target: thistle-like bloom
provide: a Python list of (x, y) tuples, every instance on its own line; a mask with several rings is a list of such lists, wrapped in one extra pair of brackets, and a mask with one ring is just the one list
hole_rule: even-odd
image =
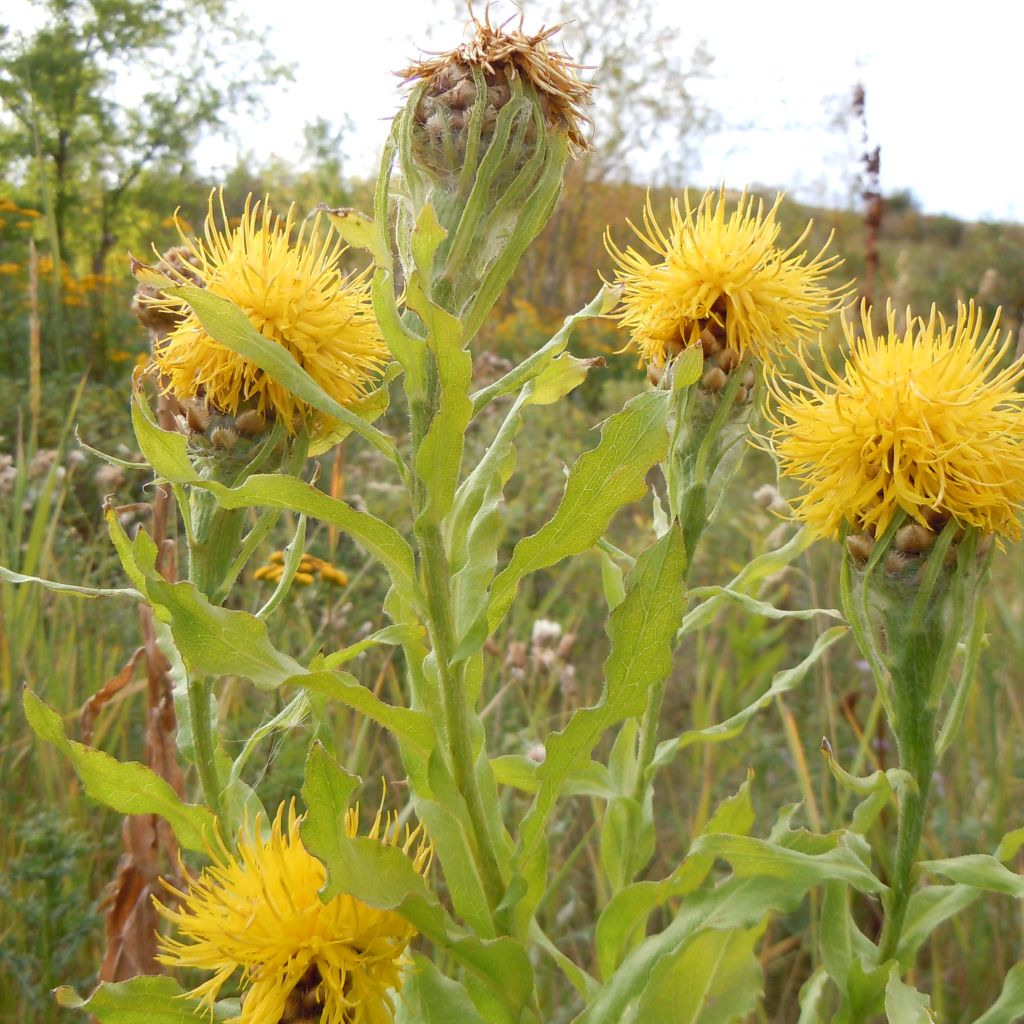
[(695, 209), (685, 192), (682, 211), (677, 199), (671, 201), (668, 233), (657, 223), (649, 196), (643, 212), (643, 230), (628, 222), (637, 237), (659, 257), (653, 262), (630, 245), (623, 252), (606, 232), (605, 244), (616, 265), (616, 279), (623, 289), (619, 320), (631, 333), (630, 345), (638, 349), (649, 364), (660, 366), (684, 348), (703, 340), (713, 354), (723, 347), (743, 357), (749, 353), (765, 362), (825, 327), (830, 316), (842, 306), (848, 290), (830, 288), (823, 279), (842, 262), (838, 256), (825, 257), (825, 246), (813, 258), (800, 249), (812, 225), (786, 250), (775, 245), (781, 229), (775, 218), (782, 199), (780, 195), (766, 214), (763, 203), (744, 193), (728, 217), (724, 188), (719, 192), (706, 191)]
[[(247, 199), (239, 226), (230, 230), (222, 196), (219, 205), (223, 227), (218, 223), (212, 193), (203, 239), (191, 239), (178, 229), (191, 256), (195, 274), (209, 292), (235, 303), (263, 336), (283, 346), (331, 397), (347, 406), (364, 397), (375, 375), (388, 359), (388, 351), (371, 308), (367, 275), (344, 277), (338, 262), (346, 247), (332, 229), (318, 239), (319, 217), (308, 232), (304, 224), (295, 238), (294, 206), (290, 208), (283, 222), (266, 204)], [(250, 361), (213, 339), (185, 300), (161, 292), (147, 301), (178, 322), (153, 356), (170, 392), (183, 401), (198, 397), (215, 410), (233, 416), (243, 404), (268, 418), (278, 418), (291, 434), (299, 430), (308, 413), (308, 406)], [(194, 280), (170, 274), (169, 284), (194, 284)]]
[[(216, 972), (188, 994), (201, 1000), (210, 1013), (223, 985), (241, 967), (242, 1009), (234, 1024), (276, 1024), (280, 1021), (317, 1021), (323, 1024), (391, 1024), (395, 1007), (391, 993), (400, 988), (406, 948), (416, 930), (396, 912), (374, 908), (351, 896), (340, 895), (323, 904), (318, 894), (326, 879), (324, 866), (305, 849), (299, 834), (300, 819), (291, 804), (285, 824), (282, 804), (267, 839), (242, 833), (236, 855), (213, 853), (213, 863), (196, 877), (185, 873), (186, 892), (168, 887), (181, 902), (180, 911), (156, 905), (183, 938), (161, 937), (161, 963)], [(428, 869), (432, 851), (418, 830), (406, 833), (401, 847), (421, 874)], [(368, 837), (392, 845), (399, 845), (398, 824), (378, 813)], [(350, 811), (345, 822), (349, 837), (357, 833), (356, 812)]]
[(769, 441), (784, 474), (802, 483), (803, 493), (793, 501), (797, 514), (821, 537), (835, 537), (843, 525), (878, 538), (900, 510), (926, 528), (938, 528), (952, 516), (959, 524), (1013, 539), (1020, 537), (1019, 513), (1024, 504), (1024, 396), (1013, 387), (1024, 375), (1024, 364), (1020, 360), (1000, 369), (1010, 344), (1009, 332), (1001, 341), (997, 317), (982, 338), (982, 317), (972, 304), (959, 306), (955, 323), (948, 323), (933, 307), (927, 321), (907, 311), (905, 329), (897, 330), (894, 311), (888, 307), (886, 332), (875, 335), (866, 306), (861, 309), (862, 331), (844, 321), (849, 352), (842, 375), (829, 366), (824, 377), (803, 364), (808, 383), (792, 383), (775, 372), (769, 382), (778, 407), (768, 415), (775, 429)]

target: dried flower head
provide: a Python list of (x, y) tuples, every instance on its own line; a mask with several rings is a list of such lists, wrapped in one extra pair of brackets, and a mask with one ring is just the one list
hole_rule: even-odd
[(533, 86), (540, 100), (545, 124), (549, 128), (565, 128), (573, 150), (584, 151), (588, 145), (585, 131), (591, 123), (585, 109), (592, 87), (579, 78), (580, 67), (565, 54), (551, 48), (547, 42), (561, 27), (542, 28), (535, 36), (522, 33), (522, 18), (518, 28), (510, 32), (504, 26), (493, 27), (486, 12), (482, 22), (471, 13), (472, 38), (452, 51), (435, 55), (411, 65), (398, 73), (407, 84), (421, 79), (427, 84), (417, 109), (417, 120), (439, 149), (443, 148), (446, 128), (455, 128), (455, 136), (464, 128), (477, 99), (477, 85), (473, 75), (474, 67), (482, 72), (487, 92), (483, 116), (483, 135), (493, 134), (498, 113), (510, 100), (513, 81), (520, 80)]
[[(190, 239), (178, 228), (191, 255), (190, 266), (209, 292), (235, 303), (263, 336), (285, 347), (324, 390), (341, 404), (350, 405), (364, 396), (389, 354), (372, 311), (366, 274), (345, 278), (338, 263), (345, 247), (330, 228), (322, 239), (318, 238), (319, 217), (308, 231), (304, 224), (295, 239), (294, 207), (290, 208), (283, 222), (268, 205), (248, 198), (238, 227), (230, 229), (221, 194), (219, 222), (212, 193), (203, 239)], [(176, 318), (176, 325), (153, 355), (168, 391), (183, 401), (199, 397), (218, 412), (234, 415), (244, 403), (268, 419), (277, 417), (292, 434), (301, 427), (310, 408), (254, 364), (212, 338), (186, 300), (160, 292), (141, 301)], [(167, 272), (168, 286), (194, 283), (191, 274), (177, 273), (172, 266)]]
[[(169, 888), (181, 902), (180, 911), (156, 904), (162, 915), (174, 924), (182, 939), (162, 936), (160, 962), (216, 972), (188, 994), (201, 1000), (210, 1013), (223, 985), (241, 967), (243, 994), (240, 1014), (232, 1019), (233, 1024), (277, 1024), (281, 1021), (317, 1021), (323, 1024), (386, 1024), (393, 1020), (394, 1004), (391, 993), (400, 988), (406, 948), (416, 930), (396, 912), (374, 908), (351, 896), (339, 895), (324, 903), (318, 894), (326, 879), (324, 866), (303, 845), (293, 802), (284, 821), (284, 804), (279, 808), (268, 838), (242, 833), (236, 855), (213, 852), (213, 864), (195, 877), (186, 873), (186, 891)], [(421, 874), (427, 870), (432, 852), (418, 831), (406, 833), (401, 845)], [(392, 845), (399, 845), (398, 824), (378, 813), (368, 837)], [(345, 823), (349, 837), (357, 833), (357, 813), (350, 810)]]
[(825, 257), (825, 246), (812, 258), (800, 249), (812, 224), (785, 250), (776, 245), (780, 230), (776, 217), (781, 195), (766, 213), (763, 202), (744, 193), (728, 217), (724, 187), (719, 193), (705, 192), (695, 209), (685, 192), (682, 211), (676, 198), (670, 203), (670, 224), (667, 234), (657, 223), (649, 195), (643, 213), (643, 230), (629, 223), (636, 236), (659, 257), (654, 263), (631, 246), (622, 251), (606, 232), (605, 244), (616, 265), (616, 280), (623, 289), (619, 321), (632, 332), (629, 346), (637, 348), (648, 363), (661, 366), (684, 348), (701, 342), (707, 356), (724, 356), (729, 365), (718, 367), (728, 374), (748, 352), (766, 362), (804, 338), (824, 328), (830, 316), (840, 308), (848, 291), (827, 286), (823, 279), (842, 262), (839, 257)]
[(1009, 333), (1001, 341), (997, 317), (982, 338), (982, 317), (972, 304), (959, 306), (955, 323), (948, 323), (933, 307), (927, 321), (907, 312), (905, 329), (897, 330), (894, 310), (887, 308), (885, 332), (875, 335), (866, 305), (861, 309), (861, 330), (844, 321), (849, 352), (842, 375), (828, 366), (824, 376), (813, 371), (801, 356), (806, 382), (795, 383), (774, 372), (769, 382), (778, 406), (769, 416), (774, 428), (770, 441), (783, 473), (799, 481), (804, 491), (794, 502), (796, 513), (821, 537), (835, 537), (845, 522), (853, 532), (879, 537), (900, 510), (922, 526), (935, 531), (952, 517), (960, 524), (1017, 540), (1021, 533), (1019, 513), (1024, 504), (1024, 396), (1013, 387), (1024, 375), (1024, 361), (999, 369), (1011, 343)]

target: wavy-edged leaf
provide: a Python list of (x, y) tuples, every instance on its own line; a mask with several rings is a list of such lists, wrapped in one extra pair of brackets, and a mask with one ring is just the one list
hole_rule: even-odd
[(39, 585), (54, 592), (65, 593), (89, 599), (105, 597), (125, 597), (138, 601), (143, 600), (143, 595), (137, 590), (130, 588), (94, 588), (56, 582), (39, 577), (21, 574), (0, 566), (0, 580), (15, 584), (21, 584), (30, 583)]
[(37, 736), (55, 746), (68, 757), (89, 796), (123, 814), (158, 814), (167, 821), (184, 849), (200, 851), (205, 849), (205, 837), (213, 837), (214, 816), (206, 807), (184, 803), (168, 782), (147, 766), (137, 762), (121, 762), (103, 751), (69, 739), (66, 735), (61, 716), (26, 687), (23, 698), (26, 719)]
[(992, 1006), (971, 1024), (1011, 1024), (1024, 1018), (1024, 962), (1014, 965), (1006, 975), (1000, 995)]
[[(56, 1001), (62, 1008), (79, 1010), (92, 1014), (100, 1024), (195, 1024), (203, 1012), (198, 1001), (184, 998), (183, 991), (175, 980), (168, 976), (137, 976), (119, 983), (103, 982), (90, 996), (83, 998), (68, 986), (62, 986), (53, 991)], [(215, 1007), (213, 1020), (227, 1020), (231, 1013), (227, 1008)]]
[(760, 710), (770, 704), (775, 696), (789, 691), (801, 683), (810, 669), (826, 649), (847, 633), (847, 626), (834, 626), (819, 635), (807, 656), (797, 665), (776, 673), (769, 688), (755, 701), (723, 722), (698, 730), (690, 730), (673, 739), (667, 740), (659, 744), (652, 764), (654, 770), (670, 763), (679, 751), (692, 744), (722, 742), (734, 737), (742, 732), (751, 718)]
[(570, 473), (562, 499), (553, 517), (536, 533), (523, 539), (515, 546), (510, 562), (494, 580), (488, 612), (488, 624), (491, 631), (501, 622), (512, 603), (522, 579), (533, 571), (551, 566), (565, 558), (585, 551), (600, 539), (616, 511), (624, 505), (642, 497), (647, 490), (646, 473), (665, 455), (668, 440), (665, 427), (670, 397), (667, 392), (653, 391), (631, 400), (622, 411), (605, 421), (598, 446), (580, 456)]
[(576, 711), (563, 731), (547, 737), (545, 761), (536, 770), (541, 786), (520, 829), (520, 841), (515, 860), (517, 870), (527, 882), (530, 894), (521, 913), (528, 917), (543, 891), (546, 858), (545, 825), (571, 773), (584, 764), (605, 730), (619, 721), (642, 714), (647, 702), (649, 687), (670, 674), (673, 658), (673, 640), (682, 615), (685, 554), (681, 530), (674, 528), (642, 554), (628, 577), (626, 598), (611, 615), (607, 626), (612, 648), (604, 665), (605, 686), (598, 705)]
[(943, 876), (951, 881), (983, 890), (1002, 894), (1017, 898), (1024, 898), (1024, 877), (1010, 870), (993, 856), (981, 854), (974, 854), (953, 858), (924, 861), (920, 865), (922, 869)]

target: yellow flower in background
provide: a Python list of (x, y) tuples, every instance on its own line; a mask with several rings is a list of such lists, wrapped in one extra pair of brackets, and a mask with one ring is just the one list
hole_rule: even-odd
[[(323, 904), (318, 894), (326, 879), (324, 866), (305, 849), (299, 834), (300, 819), (292, 802), (285, 823), (284, 804), (279, 809), (268, 838), (242, 832), (237, 855), (212, 853), (214, 863), (195, 877), (185, 873), (186, 891), (169, 888), (181, 902), (180, 911), (156, 904), (162, 915), (174, 924), (182, 938), (161, 937), (160, 961), (170, 966), (195, 968), (216, 972), (187, 994), (201, 1000), (210, 1013), (222, 987), (241, 968), (241, 1014), (230, 1019), (237, 1024), (276, 1024), (280, 1021), (316, 1021), (326, 1024), (391, 1024), (394, 1012), (393, 992), (400, 988), (406, 947), (417, 932), (396, 912), (374, 908), (353, 897), (342, 894)], [(402, 848), (422, 875), (428, 870), (432, 851), (417, 829), (400, 840), (395, 818), (383, 819), (379, 810), (368, 838)], [(345, 821), (348, 836), (357, 834), (357, 810), (350, 810)]]
[[(222, 228), (218, 223), (212, 194), (203, 239), (182, 237), (196, 259), (196, 274), (207, 290), (237, 305), (263, 336), (282, 345), (332, 398), (347, 406), (362, 398), (389, 356), (371, 307), (367, 274), (344, 277), (338, 262), (346, 247), (331, 228), (320, 238), (318, 216), (308, 231), (304, 224), (295, 235), (294, 206), (283, 221), (265, 204), (248, 200), (237, 229)], [(151, 305), (181, 318), (154, 355), (168, 390), (183, 401), (198, 397), (217, 410), (233, 416), (243, 403), (269, 418), (278, 417), (290, 433), (299, 430), (310, 408), (251, 362), (211, 338), (186, 302), (161, 293), (146, 301)], [(225, 225), (228, 220), (221, 195), (220, 218)], [(183, 277), (177, 284), (195, 284)]]
[[(319, 575), (322, 582), (329, 583), (343, 587), (348, 585), (349, 579), (346, 573), (325, 560), (303, 552), (293, 579), (294, 583), (308, 585), (313, 583), (315, 575)], [(275, 551), (269, 556), (267, 564), (255, 569), (254, 579), (263, 580), (277, 584), (284, 576), (285, 555), (283, 551)]]
[(684, 348), (705, 339), (734, 350), (741, 358), (749, 353), (766, 362), (808, 336), (821, 331), (843, 303), (848, 291), (827, 286), (823, 279), (842, 262), (838, 256), (826, 257), (824, 248), (811, 258), (800, 249), (812, 225), (786, 250), (775, 245), (781, 229), (775, 218), (782, 196), (765, 212), (763, 202), (743, 193), (732, 213), (727, 216), (724, 188), (716, 194), (708, 190), (694, 209), (686, 192), (682, 211), (677, 198), (671, 201), (668, 233), (656, 221), (649, 195), (643, 214), (643, 230), (630, 223), (635, 235), (659, 257), (653, 262), (630, 245), (623, 252), (606, 232), (605, 244), (616, 265), (616, 281), (623, 289), (619, 319), (631, 332), (631, 342), (647, 362), (660, 366)]
[(824, 377), (803, 364), (807, 382), (791, 382), (775, 372), (769, 382), (778, 407), (768, 414), (775, 429), (769, 441), (784, 474), (800, 482), (804, 491), (794, 502), (796, 513), (821, 537), (835, 537), (843, 524), (878, 537), (901, 510), (925, 527), (938, 528), (952, 516), (959, 524), (1015, 539), (1021, 535), (1019, 513), (1024, 504), (1024, 396), (1013, 387), (1024, 375), (1022, 361), (1000, 368), (1012, 340), (1009, 333), (1001, 341), (997, 317), (982, 338), (982, 317), (973, 305), (959, 307), (955, 323), (948, 323), (933, 307), (927, 321), (907, 312), (905, 329), (897, 330), (893, 308), (887, 308), (885, 333), (875, 335), (866, 306), (861, 309), (861, 329), (843, 322), (850, 351), (842, 375), (829, 367)]

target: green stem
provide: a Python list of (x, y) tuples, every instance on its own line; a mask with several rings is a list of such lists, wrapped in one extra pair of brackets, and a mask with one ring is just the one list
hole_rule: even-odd
[[(425, 520), (424, 513), (428, 501), (424, 486), (417, 473), (413, 473), (410, 491), (420, 558), (420, 565), (427, 601), (428, 627), (439, 678), (449, 756), (455, 784), (465, 800), (474, 840), (474, 858), (483, 888), (492, 909), (498, 907), (504, 892), (504, 884), (484, 809), (483, 800), (475, 772), (470, 717), (461, 673), (452, 664), (454, 649), (454, 634), (449, 567), (440, 526)], [(428, 372), (428, 400), (411, 402), (412, 465), (415, 469), (418, 451), (433, 418), (436, 401), (436, 374)]]
[(448, 565), (440, 530), (437, 526), (427, 526), (418, 532), (430, 623), (430, 632), (441, 686), (448, 743), (455, 783), (465, 800), (475, 840), (475, 858), (485, 892), (492, 909), (498, 907), (504, 892), (504, 885), (488, 827), (482, 797), (476, 776), (469, 714), (461, 674), (451, 665), (454, 646), (451, 607), (448, 585)]
[(936, 709), (932, 697), (935, 671), (939, 664), (945, 633), (940, 601), (932, 606), (918, 629), (906, 629), (906, 623), (897, 621), (905, 612), (898, 608), (890, 618), (887, 634), (891, 645), (894, 708), (896, 715), (895, 727), (901, 767), (908, 772), (916, 785), (907, 785), (900, 793), (896, 849), (890, 888), (891, 894), (880, 941), (879, 963), (883, 963), (896, 956), (914, 883), (914, 874), (925, 821), (930, 784), (936, 761)]
[(211, 722), (210, 707), (212, 683), (209, 679), (189, 679), (187, 685), (188, 700), (196, 765), (205, 801), (218, 819), (222, 817), (222, 785), (216, 763), (216, 753)]

